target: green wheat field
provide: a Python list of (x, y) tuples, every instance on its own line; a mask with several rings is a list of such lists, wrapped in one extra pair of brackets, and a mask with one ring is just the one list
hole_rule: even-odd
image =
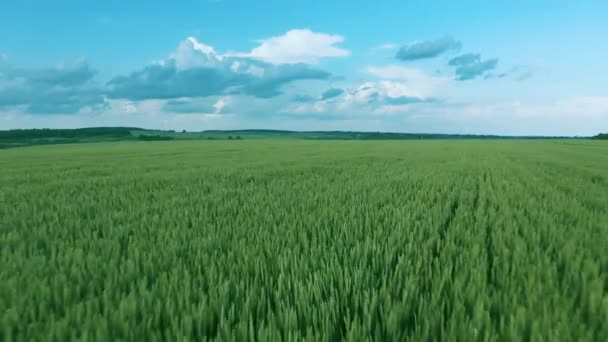
[(455, 340), (466, 341), (605, 341), (608, 337), (608, 144), (600, 141), (370, 141), (236, 140), (216, 141), (117, 142), (29, 147), (0, 150), (0, 341), (62, 341), (74, 339), (102, 341), (261, 340), (372, 340), (395, 341)]

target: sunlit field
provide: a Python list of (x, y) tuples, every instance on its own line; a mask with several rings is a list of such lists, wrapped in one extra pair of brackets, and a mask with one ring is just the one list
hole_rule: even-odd
[(120, 142), (20, 148), (0, 150), (0, 341), (16, 341), (84, 339), (95, 340), (295, 340), (489, 340), (605, 340), (608, 335), (608, 144), (598, 141), (366, 141), (234, 140), (220, 141)]

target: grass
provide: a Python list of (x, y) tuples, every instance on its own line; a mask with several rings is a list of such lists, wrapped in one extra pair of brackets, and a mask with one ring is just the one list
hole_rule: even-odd
[(244, 140), (228, 141), (126, 142), (45, 146), (0, 150), (0, 340), (13, 341), (86, 339), (101, 340), (296, 340), (539, 340), (604, 340), (608, 332), (608, 145), (599, 141), (358, 141)]

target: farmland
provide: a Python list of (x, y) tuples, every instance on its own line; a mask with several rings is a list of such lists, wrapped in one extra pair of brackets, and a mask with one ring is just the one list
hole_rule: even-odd
[(309, 141), (285, 140), (115, 142), (30, 147), (0, 150), (0, 341), (16, 341), (85, 339), (94, 340), (340, 340), (579, 340), (600, 341), (608, 335), (608, 145), (604, 141), (454, 141)]

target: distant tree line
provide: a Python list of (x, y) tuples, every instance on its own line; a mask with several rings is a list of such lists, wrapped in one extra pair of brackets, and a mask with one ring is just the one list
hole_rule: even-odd
[(174, 137), (170, 136), (156, 135), (139, 135), (138, 138), (138, 140), (145, 141), (163, 141), (174, 140)]
[[(155, 141), (183, 139), (175, 130), (149, 130), (133, 127), (93, 127), (91, 128), (69, 129), (20, 129), (0, 131), (0, 148), (8, 148), (22, 146), (52, 144), (61, 144), (85, 142), (117, 141), (128, 140)], [(589, 139), (592, 137), (562, 137), (526, 136), (466, 135), (444, 134), (427, 134), (372, 132), (340, 131), (307, 131), (303, 132), (278, 130), (209, 130), (200, 132), (198, 135), (188, 134), (188, 139), (225, 140), (237, 140), (255, 138), (290, 138), (320, 140), (400, 140), (429, 139)], [(592, 139), (603, 140), (608, 140), (608, 133), (595, 135)], [(181, 133), (186, 133), (186, 130), (181, 130)]]
[(93, 128), (67, 129), (19, 129), (3, 131), (0, 131), (0, 140), (34, 139), (41, 138), (75, 138), (98, 137), (118, 137), (116, 138), (131, 136), (131, 130), (140, 130), (139, 128), (121, 127), (95, 127)]
[(0, 148), (6, 148), (24, 146), (54, 144), (63, 144), (83, 142), (104, 141), (114, 141), (134, 139), (132, 131), (142, 130), (140, 128), (124, 127), (94, 127), (92, 128), (68, 129), (19, 129), (0, 131)]

